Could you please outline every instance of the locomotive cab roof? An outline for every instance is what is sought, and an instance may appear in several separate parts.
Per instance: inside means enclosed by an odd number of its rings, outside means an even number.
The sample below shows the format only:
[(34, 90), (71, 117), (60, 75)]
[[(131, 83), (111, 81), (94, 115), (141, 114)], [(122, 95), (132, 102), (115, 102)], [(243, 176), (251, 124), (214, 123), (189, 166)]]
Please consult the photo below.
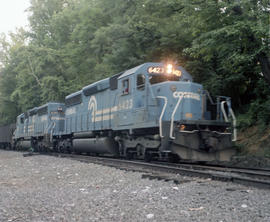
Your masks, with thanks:
[(48, 107), (55, 106), (61, 106), (65, 105), (62, 103), (52, 102), (48, 102), (50, 103), (46, 103), (46, 104), (41, 106), (37, 108), (37, 111), (38, 115), (43, 115), (48, 113)]
[[(165, 68), (167, 64), (163, 63), (158, 63), (148, 62), (150, 63), (145, 63), (143, 64), (128, 70), (127, 70), (117, 78), (120, 79), (121, 79), (130, 75), (135, 74), (165, 74), (163, 73), (149, 73), (149, 68)], [(182, 81), (191, 81), (192, 83), (193, 79), (192, 77), (183, 67), (179, 66), (175, 66), (174, 69), (176, 69), (180, 71), (181, 72), (181, 76), (179, 76), (179, 80)]]
[(22, 114), (18, 115), (19, 116), (16, 118), (20, 119), (18, 118), (23, 118), (25, 116), (23, 112)]
[(38, 109), (39, 108), (35, 107), (34, 108), (29, 110), (28, 112), (30, 116), (32, 116), (36, 114)]
[(144, 63), (144, 64), (137, 66), (131, 69), (127, 70), (121, 75), (117, 78), (119, 79), (123, 78), (132, 74), (139, 73), (137, 72), (141, 71), (141, 68), (148, 64), (153, 64), (151, 63)]

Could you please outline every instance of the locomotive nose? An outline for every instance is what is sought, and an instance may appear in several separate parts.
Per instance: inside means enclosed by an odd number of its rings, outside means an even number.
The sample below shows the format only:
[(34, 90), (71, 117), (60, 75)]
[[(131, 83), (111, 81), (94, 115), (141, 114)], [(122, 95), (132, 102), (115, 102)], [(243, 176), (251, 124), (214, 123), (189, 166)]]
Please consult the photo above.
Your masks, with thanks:
[(171, 121), (172, 117), (174, 121), (187, 120), (198, 120), (202, 118), (202, 85), (190, 82), (168, 82), (162, 84), (155, 89), (157, 97), (160, 99), (159, 107), (159, 111), (162, 113), (163, 110), (163, 121)]

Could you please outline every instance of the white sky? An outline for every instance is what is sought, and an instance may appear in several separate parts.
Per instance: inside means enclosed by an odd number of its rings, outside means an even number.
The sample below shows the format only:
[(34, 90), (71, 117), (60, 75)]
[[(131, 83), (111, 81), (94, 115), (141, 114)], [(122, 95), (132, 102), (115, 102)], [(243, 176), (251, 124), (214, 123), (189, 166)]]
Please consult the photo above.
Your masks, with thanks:
[(0, 0), (0, 33), (4, 32), (6, 35), (10, 31), (14, 32), (16, 28), (22, 27), (26, 28), (28, 24), (27, 16), (28, 14), (25, 10), (30, 7), (30, 0)]

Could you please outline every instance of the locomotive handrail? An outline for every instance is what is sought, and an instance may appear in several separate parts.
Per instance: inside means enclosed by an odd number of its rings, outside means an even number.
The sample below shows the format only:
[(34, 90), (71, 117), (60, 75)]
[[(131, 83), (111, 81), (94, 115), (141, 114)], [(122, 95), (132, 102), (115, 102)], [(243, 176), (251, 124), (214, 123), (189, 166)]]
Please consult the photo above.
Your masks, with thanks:
[(56, 125), (56, 123), (55, 122), (51, 122), (47, 127), (45, 130), (46, 131), (44, 132), (48, 134), (50, 138), (49, 137), (50, 141), (51, 142), (52, 142), (52, 138), (53, 138), (52, 134), (54, 129)]
[(53, 140), (53, 131), (56, 125), (55, 121), (54, 123), (53, 121), (53, 125), (51, 129), (50, 137), (50, 141), (52, 144)]
[(171, 117), (170, 130), (170, 137), (171, 139), (175, 139), (175, 137), (173, 135), (173, 130), (174, 116), (181, 102), (185, 95), (186, 94), (182, 94), (179, 98), (177, 103), (174, 109)]
[(207, 91), (209, 90), (204, 90), (206, 93), (208, 97), (208, 98), (213, 106), (214, 104), (215, 106), (216, 102), (215, 104), (209, 92)]
[[(236, 127), (237, 123), (235, 115), (231, 107), (229, 105), (229, 111), (232, 117), (233, 121), (233, 137), (232, 141), (237, 141), (237, 131)], [(227, 101), (222, 101), (221, 104), (221, 108), (225, 121), (225, 122), (229, 122), (229, 120), (227, 114), (225, 110), (225, 106), (224, 108), (225, 103), (227, 103)]]
[(162, 119), (164, 115), (168, 100), (167, 97), (163, 96), (157, 96), (157, 98), (159, 98), (164, 99), (164, 103), (161, 114), (159, 120), (159, 125), (160, 137), (163, 138), (164, 136), (163, 137), (162, 126)]
[(224, 103), (225, 105), (226, 101), (222, 101), (221, 104), (221, 108), (225, 121), (225, 122), (229, 122), (227, 114), (225, 110)]
[(45, 132), (45, 133), (49, 134), (49, 132), (53, 124), (53, 122), (52, 122), (46, 127)]

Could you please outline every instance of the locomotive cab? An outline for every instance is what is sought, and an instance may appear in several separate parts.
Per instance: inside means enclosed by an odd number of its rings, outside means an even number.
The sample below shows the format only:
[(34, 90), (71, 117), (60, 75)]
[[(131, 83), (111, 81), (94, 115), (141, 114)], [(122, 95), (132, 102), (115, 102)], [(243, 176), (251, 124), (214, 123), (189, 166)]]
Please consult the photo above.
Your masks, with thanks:
[[(189, 160), (208, 161), (216, 160), (223, 161), (228, 161), (235, 151), (232, 147), (232, 133), (229, 131), (230, 123), (225, 121), (223, 117), (227, 118), (225, 112), (221, 113), (222, 107), (220, 102), (213, 104), (216, 108), (214, 116), (208, 109), (207, 93), (204, 90), (201, 84), (193, 83), (191, 76), (182, 68), (178, 66), (174, 72), (172, 65), (168, 65), (168, 68), (160, 69), (164, 72), (151, 74), (150, 72), (159, 71), (158, 67), (148, 67), (150, 88), (159, 101), (158, 105), (159, 119), (159, 129), (161, 140), (161, 152), (165, 153), (173, 153), (180, 158)], [(230, 107), (230, 98), (226, 98), (226, 102)]]

